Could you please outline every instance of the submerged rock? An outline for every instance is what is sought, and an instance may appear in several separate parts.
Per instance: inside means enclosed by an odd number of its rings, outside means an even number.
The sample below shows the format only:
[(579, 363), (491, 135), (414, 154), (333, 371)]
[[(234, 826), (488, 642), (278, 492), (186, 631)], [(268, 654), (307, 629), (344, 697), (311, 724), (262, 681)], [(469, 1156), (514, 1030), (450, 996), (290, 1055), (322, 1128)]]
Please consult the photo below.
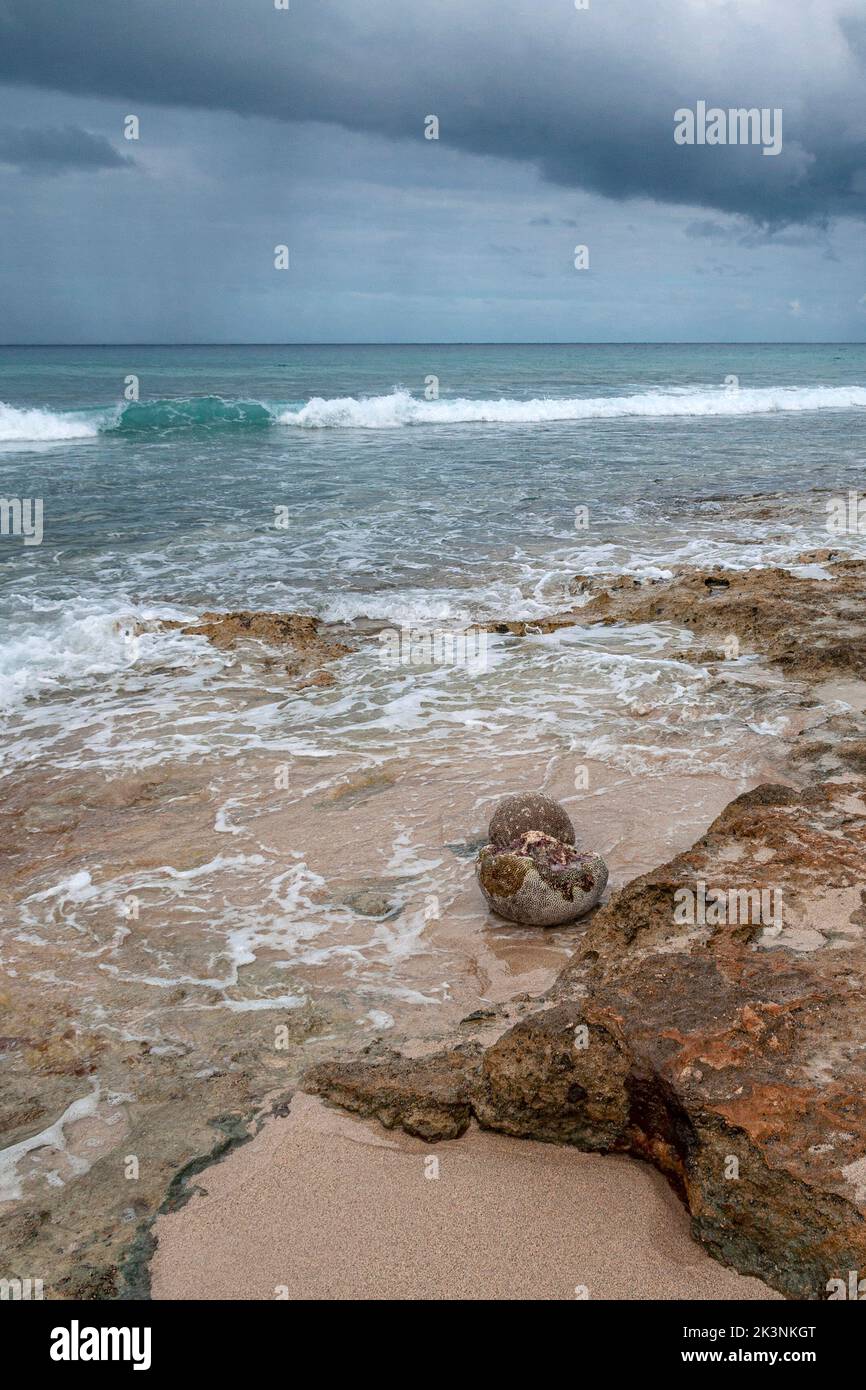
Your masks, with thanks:
[(756, 649), (797, 679), (839, 676), (861, 678), (866, 677), (866, 625), (863, 618), (863, 600), (866, 595), (866, 564), (861, 560), (831, 559), (835, 552), (828, 550), (800, 556), (800, 562), (814, 562), (817, 554), (826, 568), (824, 577), (796, 574), (779, 566), (742, 570), (703, 569), (687, 566), (675, 570), (670, 578), (624, 587), (604, 577), (589, 581), (581, 591), (592, 595), (575, 620), (584, 623), (643, 623), (670, 622), (708, 638), (736, 636), (747, 648)]
[(204, 635), (213, 645), (221, 649), (233, 647), (239, 640), (256, 639), (270, 646), (288, 646), (301, 649), (317, 646), (323, 640), (319, 634), (319, 620), (309, 615), (263, 611), (240, 610), (228, 612), (204, 612), (197, 623), (187, 624), (165, 623), (164, 626), (181, 626), (184, 635)]
[(584, 914), (597, 904), (607, 883), (608, 871), (604, 859), (596, 853), (578, 851), (575, 847), (538, 830), (529, 830), (512, 841), (510, 848), (503, 850), (490, 843), (480, 851), (476, 865), (477, 880), (488, 903), (500, 916), (525, 925), (542, 926), (562, 925)]
[[(866, 597), (866, 561), (841, 558), (841, 552), (830, 548), (803, 553), (796, 558), (799, 565), (821, 564), (824, 574), (795, 573), (778, 565), (741, 570), (684, 566), (649, 577), (576, 574), (569, 582), (571, 592), (585, 601), (573, 611), (527, 622), (504, 622), (490, 625), (489, 630), (520, 636), (553, 631), (570, 625), (668, 622), (706, 638), (737, 638), (748, 650), (757, 650), (796, 679), (839, 677), (866, 679), (866, 625), (863, 602)], [(754, 521), (768, 514), (753, 508), (749, 514)], [(705, 660), (722, 659), (719, 654)]]
[(310, 615), (265, 611), (238, 610), (227, 612), (205, 611), (196, 624), (167, 619), (135, 624), (135, 635), (148, 631), (179, 631), (185, 636), (202, 636), (222, 653), (240, 652), (247, 658), (257, 659), (263, 671), (269, 671), (280, 665), (298, 689), (332, 686), (337, 681), (332, 672), (322, 669), (325, 664), (336, 661), (352, 649), (345, 644), (321, 633), (319, 619)]
[(360, 916), (383, 919), (397, 917), (402, 911), (402, 905), (390, 895), (374, 886), (365, 886), (346, 893), (337, 900)]

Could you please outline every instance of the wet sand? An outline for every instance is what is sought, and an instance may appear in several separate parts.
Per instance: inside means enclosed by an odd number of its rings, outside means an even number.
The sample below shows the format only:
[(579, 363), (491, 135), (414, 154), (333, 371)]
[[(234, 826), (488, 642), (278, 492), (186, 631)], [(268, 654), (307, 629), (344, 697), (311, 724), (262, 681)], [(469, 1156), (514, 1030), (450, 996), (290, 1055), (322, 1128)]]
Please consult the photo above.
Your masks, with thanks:
[(257, 1137), (195, 1180), (208, 1196), (194, 1195), (183, 1209), (156, 1222), (157, 1251), (152, 1264), (153, 1296), (158, 1299), (422, 1300), (779, 1299), (780, 1294), (713, 1261), (692, 1241), (684, 1209), (656, 1171), (628, 1159), (585, 1154), (570, 1149), (470, 1130), (460, 1139), (432, 1146), (329, 1109), (316, 1099), (298, 1093), (287, 1118), (273, 1119)]

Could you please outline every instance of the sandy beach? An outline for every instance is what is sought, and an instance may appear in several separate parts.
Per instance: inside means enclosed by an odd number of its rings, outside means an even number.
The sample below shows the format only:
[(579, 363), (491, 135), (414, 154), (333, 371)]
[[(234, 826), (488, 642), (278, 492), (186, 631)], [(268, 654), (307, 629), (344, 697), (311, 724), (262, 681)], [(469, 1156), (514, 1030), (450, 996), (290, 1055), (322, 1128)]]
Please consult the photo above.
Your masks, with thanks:
[(545, 1300), (626, 1299), (765, 1299), (781, 1297), (755, 1279), (745, 1278), (711, 1260), (691, 1239), (685, 1214), (663, 1179), (646, 1165), (472, 1130), (460, 1139), (433, 1146), (325, 1108), (319, 1100), (298, 1093), (286, 1118), (274, 1118), (253, 1141), (201, 1176), (195, 1185), (208, 1195), (194, 1195), (179, 1213), (160, 1217), (155, 1229), (158, 1245), (152, 1265), (154, 1299)]

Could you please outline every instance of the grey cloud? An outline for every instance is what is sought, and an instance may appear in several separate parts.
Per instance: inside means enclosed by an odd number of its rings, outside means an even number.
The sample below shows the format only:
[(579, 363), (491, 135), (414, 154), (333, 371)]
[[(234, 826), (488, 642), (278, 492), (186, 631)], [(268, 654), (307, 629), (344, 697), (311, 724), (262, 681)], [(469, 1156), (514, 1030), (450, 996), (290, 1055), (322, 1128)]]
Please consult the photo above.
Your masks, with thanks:
[(76, 126), (34, 128), (6, 125), (0, 127), (0, 164), (9, 165), (28, 173), (57, 174), (66, 171), (99, 171), (109, 169), (130, 167), (134, 162), (131, 158), (121, 155), (105, 137)]
[(690, 239), (725, 242), (749, 248), (770, 247), (813, 247), (821, 250), (826, 259), (837, 260), (830, 241), (827, 219), (816, 218), (813, 225), (804, 227), (788, 226), (775, 227), (757, 226), (742, 215), (724, 222), (714, 219), (701, 219), (688, 223), (684, 228), (684, 235)]
[(859, 14), (841, 15), (839, 22), (841, 31), (845, 36), (851, 50), (862, 65), (866, 68), (866, 19)]
[[(862, 77), (855, 67), (863, 36), (854, 0), (825, 0), (820, 17), (780, 0), (733, 1), (724, 7), (688, 6), (677, 0), (623, 6), (608, 0), (580, 13), (565, 0), (439, 0), (435, 7), (426, 0), (294, 0), (288, 12), (242, 0), (125, 0), (123, 6), (94, 0), (49, 9), (26, 0), (7, 0), (0, 12), (0, 80), (113, 98), (134, 112), (136, 103), (221, 109), (288, 122), (317, 121), (424, 145), (421, 125), (430, 112), (441, 119), (441, 141), (463, 151), (533, 164), (550, 183), (590, 190), (615, 200), (646, 198), (742, 215), (766, 227), (866, 214), (866, 144), (862, 132)], [(682, 147), (673, 142), (673, 112), (702, 98), (711, 105), (783, 108), (785, 146), (778, 158), (764, 158), (758, 147)]]

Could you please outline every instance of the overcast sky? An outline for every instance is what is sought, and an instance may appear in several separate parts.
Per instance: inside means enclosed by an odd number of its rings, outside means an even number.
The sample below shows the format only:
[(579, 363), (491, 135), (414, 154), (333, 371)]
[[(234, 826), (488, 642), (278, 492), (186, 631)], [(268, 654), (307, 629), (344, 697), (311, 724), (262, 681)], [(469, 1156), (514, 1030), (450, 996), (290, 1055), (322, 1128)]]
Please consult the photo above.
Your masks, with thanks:
[[(866, 0), (590, 0), (586, 11), (570, 0), (291, 0), (287, 11), (270, 0), (0, 0), (0, 338), (3, 342), (865, 340), (866, 331)], [(674, 142), (674, 112), (703, 100), (710, 106), (781, 108), (784, 146), (775, 158), (756, 146), (682, 146)], [(274, 247), (290, 248), (290, 269), (274, 269)], [(573, 267), (577, 244), (589, 246), (589, 270)], [(425, 140), (425, 118), (439, 120), (439, 140)], [(138, 116), (139, 140), (123, 136), (129, 115)]]

